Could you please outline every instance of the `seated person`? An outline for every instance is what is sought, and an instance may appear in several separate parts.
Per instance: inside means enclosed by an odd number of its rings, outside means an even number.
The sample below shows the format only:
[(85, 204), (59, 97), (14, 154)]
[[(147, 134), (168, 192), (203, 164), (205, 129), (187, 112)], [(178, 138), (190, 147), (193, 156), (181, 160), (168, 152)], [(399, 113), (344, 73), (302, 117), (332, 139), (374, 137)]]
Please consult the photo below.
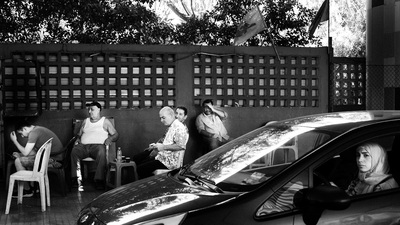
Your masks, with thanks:
[(79, 188), (82, 188), (81, 180), (77, 176), (77, 166), (80, 160), (89, 157), (95, 159), (96, 166), (96, 170), (94, 178), (96, 183), (96, 189), (104, 189), (105, 173), (107, 164), (106, 153), (106, 146), (117, 140), (119, 135), (109, 119), (100, 116), (101, 106), (97, 101), (86, 105), (88, 107), (89, 117), (83, 121), (79, 131), (77, 140), (71, 152), (71, 169), (72, 177), (77, 179)]
[(143, 152), (133, 156), (132, 159), (137, 165), (137, 172), (140, 179), (142, 179), (153, 175), (153, 171), (159, 169), (168, 169), (170, 170), (178, 168), (182, 166), (183, 156), (189, 138), (189, 134), (187, 129), (185, 125), (175, 118), (175, 114), (174, 110), (170, 107), (164, 107), (160, 110), (159, 114), (161, 121), (164, 125), (168, 127), (164, 137), (160, 139), (157, 143), (150, 144), (149, 148)]
[(186, 107), (182, 106), (178, 106), (178, 108), (177, 106), (175, 110), (176, 116), (176, 117), (179, 121), (185, 125), (185, 121), (187, 118), (188, 111)]
[[(27, 121), (23, 121), (16, 125), (15, 130), (10, 133), (10, 138), (11, 140), (17, 148), (19, 152), (14, 152), (12, 157), (15, 157), (15, 166), (17, 171), (26, 170), (32, 170), (33, 168), (37, 150), (39, 150), (41, 146), (51, 138), (53, 138), (51, 148), (51, 157), (53, 157), (49, 159), (49, 164), (54, 162), (57, 160), (62, 161), (62, 156), (63, 146), (60, 140), (56, 134), (48, 128), (41, 126), (31, 124)], [(24, 182), (24, 197), (29, 197), (33, 196), (33, 188), (31, 188), (27, 182)], [(20, 144), (17, 138), (17, 135), (21, 135), (23, 138), (27, 138), (27, 142), (24, 146)], [(16, 194), (13, 196), (17, 196)]]
[(359, 170), (357, 178), (351, 182), (346, 192), (351, 196), (369, 193), (398, 187), (398, 184), (390, 174), (388, 174), (389, 168), (386, 151), (377, 143), (365, 143), (357, 148), (357, 153), (356, 159)]

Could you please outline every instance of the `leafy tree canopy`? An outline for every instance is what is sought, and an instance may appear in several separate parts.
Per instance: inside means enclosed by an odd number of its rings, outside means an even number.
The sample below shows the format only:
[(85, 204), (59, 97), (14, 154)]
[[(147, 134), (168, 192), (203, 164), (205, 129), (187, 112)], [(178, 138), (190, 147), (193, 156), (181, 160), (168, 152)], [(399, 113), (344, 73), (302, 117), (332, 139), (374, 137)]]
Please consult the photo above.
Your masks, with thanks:
[(258, 5), (264, 17), (268, 29), (264, 30), (247, 41), (244, 45), (249, 46), (267, 46), (273, 44), (269, 37), (273, 37), (276, 45), (289, 47), (304, 46), (311, 43), (319, 43), (317, 38), (310, 40), (308, 38), (308, 27), (316, 12), (301, 5), (298, 1), (278, 0), (238, 0), (234, 1), (226, 0), (219, 0), (213, 9), (207, 12), (201, 17), (191, 17), (191, 19), (185, 19), (187, 22), (177, 26), (177, 35), (175, 39), (180, 44), (195, 44), (218, 45), (228, 45), (232, 44), (238, 25), (247, 12), (248, 12), (254, 7)]
[[(320, 4), (311, 7), (305, 7), (302, 3), (313, 0), (211, 0), (61, 0), (2, 0), (0, 4), (0, 43), (79, 43), (102, 44), (185, 44), (219, 46), (232, 44), (237, 30), (237, 26), (248, 11), (258, 5), (265, 19), (268, 28), (246, 41), (243, 45), (248, 46), (270, 46), (272, 42), (271, 37), (277, 46), (295, 47), (300, 46), (321, 46), (321, 37), (317, 36), (310, 40), (308, 36), (308, 28), (317, 11)], [(345, 28), (349, 24), (358, 25), (355, 29), (351, 28), (346, 30), (355, 34), (361, 28), (360, 36), (365, 35), (365, 23), (358, 24), (360, 16), (349, 13), (342, 6), (330, 9), (337, 11), (339, 24)], [(365, 39), (358, 38), (349, 49), (340, 45), (334, 48), (342, 54), (359, 55), (365, 52)], [(346, 0), (346, 8), (355, 11), (361, 7), (357, 0)], [(172, 13), (184, 22), (176, 24), (165, 18)], [(337, 2), (342, 0), (331, 0), (331, 2)], [(347, 39), (351, 38), (350, 34)]]
[(43, 0), (6, 0), (0, 3), (1, 23), (0, 41), (4, 43), (69, 43), (73, 42), (82, 43), (113, 44), (164, 44), (168, 43), (168, 35), (172, 30), (170, 26), (164, 23), (161, 23), (155, 13), (148, 9), (145, 4), (152, 4), (155, 0), (141, 0), (133, 2), (129, 0), (53, 0), (49, 1)]

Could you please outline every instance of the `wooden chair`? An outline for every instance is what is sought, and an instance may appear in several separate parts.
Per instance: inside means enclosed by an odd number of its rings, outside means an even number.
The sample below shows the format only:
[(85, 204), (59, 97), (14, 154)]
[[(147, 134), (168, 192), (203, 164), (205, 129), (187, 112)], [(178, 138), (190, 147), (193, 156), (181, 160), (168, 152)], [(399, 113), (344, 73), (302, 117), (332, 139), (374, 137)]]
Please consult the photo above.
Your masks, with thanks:
[(18, 181), (18, 199), (17, 203), (22, 205), (24, 183), (22, 181), (26, 182), (33, 181), (39, 183), (40, 193), (42, 212), (46, 211), (46, 199), (47, 201), (47, 206), (50, 206), (50, 194), (49, 181), (47, 172), (49, 159), (51, 150), (52, 138), (44, 143), (38, 151), (35, 157), (34, 167), (32, 171), (24, 170), (18, 171), (12, 174), (10, 177), (6, 207), (5, 214), (9, 213), (13, 191), (15, 181)]
[[(96, 160), (90, 157), (86, 158), (82, 159), (80, 163), (80, 167), (82, 175), (82, 179), (87, 179), (88, 177), (89, 172), (93, 171), (95, 170), (90, 170), (90, 167), (95, 161)], [(108, 167), (108, 162), (110, 162), (114, 160), (116, 156), (116, 143), (112, 142), (110, 146), (107, 146), (106, 151), (107, 169)], [(84, 119), (73, 119), (73, 136), (77, 135)], [(115, 127), (115, 122), (113, 117), (107, 117), (105, 118), (109, 119), (113, 126)]]

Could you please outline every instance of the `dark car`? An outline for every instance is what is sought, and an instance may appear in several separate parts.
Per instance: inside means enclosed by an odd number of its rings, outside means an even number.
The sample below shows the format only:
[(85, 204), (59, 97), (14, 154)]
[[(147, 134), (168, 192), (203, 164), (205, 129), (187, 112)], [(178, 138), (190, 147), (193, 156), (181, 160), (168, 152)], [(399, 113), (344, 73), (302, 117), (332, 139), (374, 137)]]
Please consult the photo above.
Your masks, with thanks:
[(365, 143), (377, 143), (385, 149), (389, 164), (391, 177), (400, 184), (400, 111), (356, 111), (321, 114), (307, 116), (269, 123), (230, 142), (199, 158), (192, 164), (160, 175), (130, 183), (102, 194), (81, 210), (77, 224), (132, 224), (149, 225), (162, 224), (166, 225), (181, 224), (199, 225), (222, 224), (233, 225), (272, 224), (400, 224), (400, 189), (396, 184), (390, 188), (352, 195), (345, 192), (358, 176), (358, 167), (356, 161), (356, 148)]

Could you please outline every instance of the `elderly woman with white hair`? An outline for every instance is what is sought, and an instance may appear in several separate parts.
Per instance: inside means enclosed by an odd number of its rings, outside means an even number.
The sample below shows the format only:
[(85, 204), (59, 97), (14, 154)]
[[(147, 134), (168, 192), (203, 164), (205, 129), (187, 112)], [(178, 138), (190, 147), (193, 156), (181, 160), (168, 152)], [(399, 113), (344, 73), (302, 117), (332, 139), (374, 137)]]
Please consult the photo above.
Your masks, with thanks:
[(389, 168), (386, 151), (377, 143), (365, 143), (357, 148), (357, 155), (356, 159), (359, 170), (357, 178), (351, 182), (346, 192), (351, 196), (369, 193), (398, 187), (398, 185), (394, 178), (389, 174)]

